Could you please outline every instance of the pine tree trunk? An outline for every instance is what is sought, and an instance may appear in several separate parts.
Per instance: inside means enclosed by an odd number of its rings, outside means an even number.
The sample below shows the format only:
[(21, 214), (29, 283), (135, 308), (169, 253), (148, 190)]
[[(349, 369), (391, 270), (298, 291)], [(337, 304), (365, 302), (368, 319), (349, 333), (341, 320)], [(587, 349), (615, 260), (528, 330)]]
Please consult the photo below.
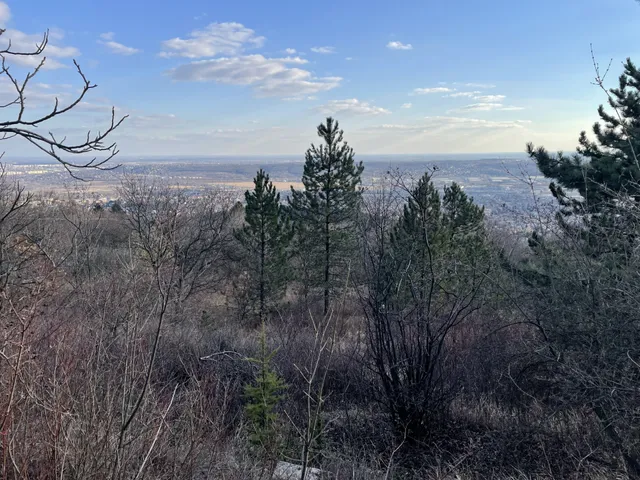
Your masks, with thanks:
[(266, 248), (265, 244), (266, 242), (264, 229), (264, 225), (262, 225), (261, 232), (261, 242), (260, 249), (261, 247), (260, 258), (260, 273), (259, 296), (259, 318), (261, 323), (264, 322), (265, 298), (265, 264)]
[(329, 215), (330, 209), (329, 200), (329, 196), (327, 193), (327, 210), (325, 214), (325, 259), (324, 282), (324, 315), (327, 316), (329, 309), (329, 298), (330, 290), (329, 286), (330, 274), (330, 220)]

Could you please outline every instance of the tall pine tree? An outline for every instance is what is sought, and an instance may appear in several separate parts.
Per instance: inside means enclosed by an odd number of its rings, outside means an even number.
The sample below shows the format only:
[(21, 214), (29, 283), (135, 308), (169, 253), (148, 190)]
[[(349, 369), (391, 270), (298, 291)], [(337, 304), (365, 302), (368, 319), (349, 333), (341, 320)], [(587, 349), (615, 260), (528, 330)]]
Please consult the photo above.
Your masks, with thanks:
[[(529, 242), (535, 255), (515, 268), (533, 295), (531, 318), (536, 319), (545, 341), (535, 351), (540, 361), (531, 361), (533, 378), (548, 385), (547, 393), (554, 408), (590, 408), (601, 423), (601, 430), (620, 454), (631, 478), (640, 478), (640, 457), (637, 422), (638, 392), (620, 393), (620, 386), (640, 385), (640, 370), (634, 360), (640, 356), (640, 318), (635, 303), (639, 293), (637, 242), (639, 230), (640, 182), (640, 72), (628, 58), (617, 87), (608, 91), (610, 112), (601, 105), (598, 111), (601, 121), (593, 125), (594, 141), (589, 140), (585, 132), (581, 133), (576, 155), (550, 154), (543, 148), (526, 147), (543, 175), (553, 180), (549, 187), (561, 207), (557, 219), (565, 235), (534, 233)], [(569, 195), (570, 190), (577, 193), (578, 197)]]
[(319, 146), (312, 145), (306, 152), (304, 170), (302, 180), (304, 191), (292, 189), (289, 203), (291, 215), (297, 232), (301, 253), (307, 259), (313, 285), (322, 287), (324, 299), (324, 315), (329, 311), (331, 293), (339, 277), (343, 273), (354, 244), (354, 224), (362, 193), (360, 187), (363, 164), (354, 162), (354, 151), (343, 138), (343, 131), (339, 129), (339, 123), (330, 117), (317, 127), (317, 133), (324, 143)]
[[(543, 147), (536, 148), (530, 142), (527, 146), (527, 151), (545, 177), (552, 179), (550, 190), (561, 206), (561, 210), (557, 218), (561, 226), (567, 231), (581, 233), (593, 251), (594, 242), (599, 243), (599, 237), (623, 225), (626, 207), (637, 208), (640, 199), (640, 72), (628, 58), (624, 65), (624, 72), (620, 75), (618, 88), (609, 89), (609, 105), (614, 111), (609, 113), (601, 104), (598, 110), (601, 121), (593, 124), (594, 141), (589, 140), (585, 131), (581, 132), (576, 154), (568, 156), (560, 152), (553, 156)], [(580, 222), (567, 221), (570, 216)], [(577, 192), (579, 196), (571, 195), (568, 191)], [(619, 202), (622, 197), (631, 202)]]
[(280, 195), (266, 173), (261, 168), (254, 179), (254, 191), (245, 191), (245, 224), (243, 228), (236, 232), (236, 237), (248, 253), (247, 264), (251, 284), (249, 291), (250, 298), (257, 311), (260, 321), (264, 321), (266, 314), (270, 308), (282, 295), (286, 287), (287, 275), (286, 269), (287, 263), (287, 248), (292, 237), (292, 231), (288, 219), (283, 213), (280, 201)]

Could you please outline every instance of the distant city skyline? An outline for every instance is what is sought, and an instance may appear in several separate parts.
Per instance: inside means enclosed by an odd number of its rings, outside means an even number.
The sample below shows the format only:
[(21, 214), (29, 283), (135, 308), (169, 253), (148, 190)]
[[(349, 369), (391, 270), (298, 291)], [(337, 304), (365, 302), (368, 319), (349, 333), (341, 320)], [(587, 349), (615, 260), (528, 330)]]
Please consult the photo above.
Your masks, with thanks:
[[(57, 96), (63, 105), (76, 94), (79, 80), (70, 60), (77, 59), (89, 79), (99, 85), (73, 113), (51, 127), (56, 135), (79, 136), (88, 129), (104, 129), (112, 104), (119, 115), (131, 115), (114, 136), (123, 157), (239, 155), (302, 155), (311, 142), (316, 142), (315, 127), (329, 114), (339, 120), (347, 139), (358, 154), (506, 154), (523, 151), (528, 140), (554, 150), (574, 151), (580, 130), (590, 131), (598, 106), (607, 99), (593, 83), (590, 43), (601, 65), (613, 61), (606, 85), (615, 86), (624, 58), (640, 59), (634, 31), (640, 17), (640, 6), (632, 0), (542, 0), (534, 2), (454, 0), (445, 3), (410, 0), (390, 6), (389, 2), (354, 0), (338, 4), (243, 1), (216, 3), (194, 0), (150, 6), (145, 2), (112, 0), (107, 7), (78, 0), (0, 0), (0, 27), (8, 29), (0, 39), (4, 46), (10, 38), (14, 49), (32, 49), (46, 29), (51, 29), (45, 67), (32, 82), (27, 104), (34, 114), (51, 108)], [(37, 157), (39, 152), (26, 143), (8, 140), (0, 145), (10, 163), (11, 158)], [(12, 73), (22, 77), (37, 59), (13, 57)], [(11, 86), (5, 78), (0, 84), (0, 102), (11, 101)]]

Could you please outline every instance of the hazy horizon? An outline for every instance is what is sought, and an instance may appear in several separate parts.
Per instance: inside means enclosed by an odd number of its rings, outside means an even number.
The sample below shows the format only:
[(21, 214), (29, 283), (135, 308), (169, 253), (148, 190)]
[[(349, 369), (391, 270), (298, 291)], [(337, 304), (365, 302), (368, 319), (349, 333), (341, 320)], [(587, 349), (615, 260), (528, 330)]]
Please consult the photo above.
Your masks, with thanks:
[[(296, 162), (304, 163), (304, 153), (299, 154), (286, 154), (242, 155), (238, 154), (194, 155), (142, 155), (138, 156), (118, 155), (113, 159), (113, 163), (128, 163), (162, 161), (170, 162), (191, 161), (220, 161), (224, 160), (235, 161), (253, 161), (266, 160)], [(453, 161), (464, 160), (468, 161), (479, 160), (511, 159), (516, 160), (526, 160), (529, 156), (523, 152), (497, 152), (475, 153), (418, 153), (380, 154), (367, 153), (360, 154), (356, 153), (356, 158), (365, 161), (383, 161), (396, 159), (403, 162), (444, 160)], [(36, 164), (54, 164), (58, 162), (46, 156), (6, 156), (2, 159), (2, 163), (9, 165)]]

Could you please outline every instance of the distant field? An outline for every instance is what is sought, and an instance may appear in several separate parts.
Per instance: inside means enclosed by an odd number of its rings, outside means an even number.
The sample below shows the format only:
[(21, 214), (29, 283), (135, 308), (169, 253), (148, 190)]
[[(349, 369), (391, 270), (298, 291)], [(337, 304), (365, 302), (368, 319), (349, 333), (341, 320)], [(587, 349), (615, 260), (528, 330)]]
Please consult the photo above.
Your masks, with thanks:
[[(224, 161), (218, 159), (207, 161), (203, 159), (154, 162), (149, 161), (127, 162), (114, 171), (81, 171), (77, 173), (87, 182), (76, 182), (58, 165), (37, 163), (10, 165), (9, 170), (12, 178), (16, 178), (31, 192), (62, 194), (67, 191), (80, 189), (96, 199), (105, 199), (117, 198), (117, 189), (126, 175), (142, 176), (167, 182), (195, 192), (213, 186), (222, 186), (237, 190), (240, 200), (244, 191), (253, 188), (252, 180), (259, 168), (265, 169), (284, 198), (292, 185), (296, 189), (302, 189), (301, 179), (303, 171), (303, 161), (274, 162), (267, 158), (261, 161), (256, 158), (235, 161), (231, 158)], [(480, 204), (485, 205), (492, 216), (508, 217), (517, 212), (529, 212), (533, 203), (528, 181), (533, 181), (537, 195), (550, 200), (548, 181), (541, 177), (534, 164), (518, 158), (488, 158), (468, 160), (461, 159), (449, 160), (445, 158), (432, 160), (402, 157), (360, 157), (364, 162), (363, 185), (367, 186), (377, 183), (391, 171), (403, 173), (408, 178), (418, 179), (425, 171), (435, 169), (434, 180), (438, 187), (456, 181)]]
[[(254, 185), (252, 181), (232, 181), (230, 182), (213, 182), (212, 185), (225, 185), (245, 190), (248, 189), (253, 189)], [(291, 186), (296, 189), (302, 189), (304, 185), (300, 182), (293, 182), (273, 181), (274, 186), (281, 191), (285, 190), (289, 191)]]

